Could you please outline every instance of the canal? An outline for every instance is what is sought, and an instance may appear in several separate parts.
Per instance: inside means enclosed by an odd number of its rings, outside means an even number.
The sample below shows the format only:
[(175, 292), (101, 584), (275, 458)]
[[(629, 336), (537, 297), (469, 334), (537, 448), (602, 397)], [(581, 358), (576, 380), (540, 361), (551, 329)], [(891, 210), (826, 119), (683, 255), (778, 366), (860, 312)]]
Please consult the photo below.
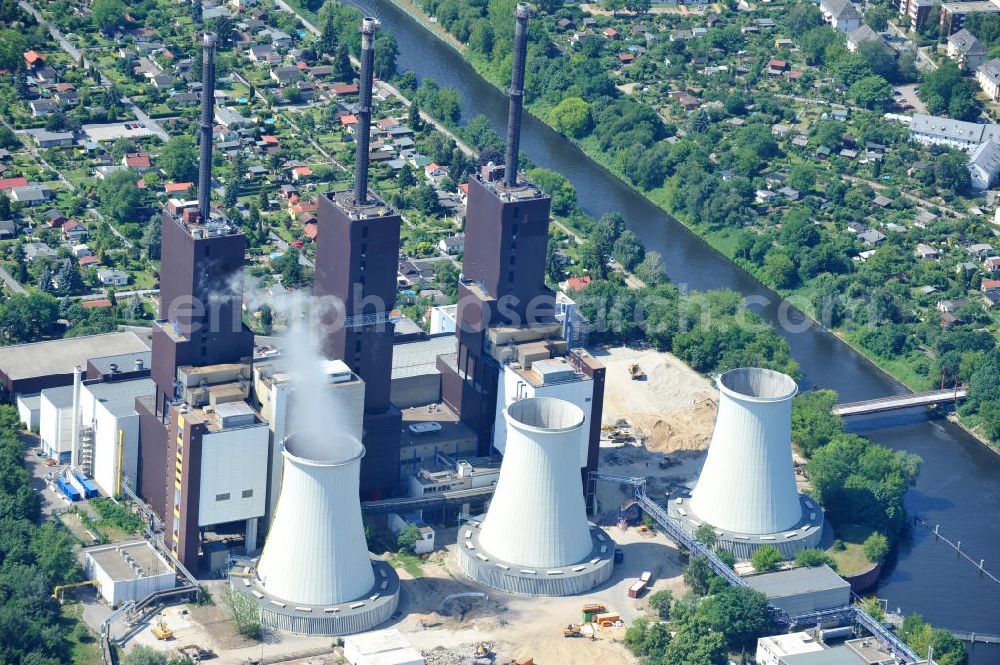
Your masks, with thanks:
[[(834, 389), (848, 402), (901, 392), (905, 389), (827, 331), (801, 322), (803, 318), (763, 285), (585, 155), (571, 142), (528, 114), (523, 124), (521, 149), (539, 166), (560, 172), (575, 185), (581, 206), (593, 217), (618, 210), (649, 249), (661, 253), (672, 281), (694, 290), (728, 288), (740, 292), (787, 339), (804, 375), (802, 385)], [(922, 409), (853, 420), (848, 427), (886, 446), (918, 454), (925, 460), (918, 484), (907, 496), (908, 510), (934, 524), (942, 524), (942, 533), (962, 542), (962, 549), (975, 558), (986, 558), (988, 568), (1000, 571), (1000, 458), (953, 424)], [(920, 613), (933, 624), (960, 630), (1000, 634), (1000, 587), (979, 577), (975, 569), (923, 529), (916, 528), (890, 573), (885, 576), (877, 591), (891, 609)], [(458, 90), (463, 101), (463, 119), (483, 113), (502, 136), (506, 132), (507, 98), (482, 78), (454, 51), (387, 0), (347, 0), (377, 18), (399, 41), (399, 66)], [(982, 665), (1000, 663), (1000, 647), (979, 645), (970, 649), (971, 664)]]

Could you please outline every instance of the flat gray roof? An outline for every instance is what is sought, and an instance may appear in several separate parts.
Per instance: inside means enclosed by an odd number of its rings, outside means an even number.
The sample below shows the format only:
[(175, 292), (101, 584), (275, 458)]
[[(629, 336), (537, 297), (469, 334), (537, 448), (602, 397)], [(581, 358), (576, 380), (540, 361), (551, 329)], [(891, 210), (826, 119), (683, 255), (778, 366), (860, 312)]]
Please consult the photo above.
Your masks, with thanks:
[(125, 581), (138, 579), (139, 575), (130, 565), (123, 553), (128, 554), (141, 571), (144, 577), (157, 576), (173, 572), (162, 557), (145, 541), (119, 545), (105, 546), (86, 552), (101, 569), (115, 581)]
[(41, 393), (41, 397), (43, 397), (57, 408), (61, 409), (71, 407), (73, 403), (73, 385), (68, 386), (63, 386), (45, 389)]
[(769, 598), (776, 598), (806, 593), (835, 589), (849, 588), (850, 584), (842, 578), (828, 566), (823, 565), (812, 567), (803, 567), (745, 576), (744, 580), (754, 589), (763, 593)]
[(846, 647), (840, 646), (835, 648), (826, 649), (821, 651), (782, 656), (779, 661), (785, 665), (863, 665), (864, 661)]
[(52, 375), (72, 374), (75, 365), (85, 368), (88, 360), (93, 357), (102, 357), (111, 354), (124, 354), (149, 350), (146, 344), (134, 332), (124, 331), (10, 346), (0, 348), (0, 371), (13, 381)]
[(394, 345), (393, 352), (392, 379), (403, 378), (428, 374), (437, 374), (436, 363), (437, 356), (455, 351), (456, 345), (456, 336), (450, 332), (417, 341), (401, 343)]
[(111, 364), (116, 364), (120, 372), (131, 372), (135, 370), (134, 366), (135, 360), (142, 360), (144, 364), (144, 369), (149, 369), (151, 364), (151, 352), (147, 350), (144, 350), (135, 352), (104, 356), (96, 358), (90, 358), (89, 362), (94, 366), (96, 370), (102, 374), (111, 374)]
[(151, 395), (155, 393), (155, 384), (151, 378), (139, 378), (137, 379), (89, 383), (86, 388), (109, 412), (118, 417), (131, 415), (135, 413), (135, 398), (145, 395)]

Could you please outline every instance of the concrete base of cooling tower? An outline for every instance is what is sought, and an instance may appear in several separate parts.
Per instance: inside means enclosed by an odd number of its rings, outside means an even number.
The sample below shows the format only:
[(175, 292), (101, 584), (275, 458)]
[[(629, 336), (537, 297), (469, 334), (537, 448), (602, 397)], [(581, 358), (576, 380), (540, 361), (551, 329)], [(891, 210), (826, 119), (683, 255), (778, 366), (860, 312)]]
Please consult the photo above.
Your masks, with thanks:
[(564, 596), (581, 594), (605, 582), (611, 575), (614, 565), (615, 542), (602, 530), (594, 525), (590, 529), (593, 547), (589, 556), (579, 563), (555, 568), (532, 568), (497, 559), (479, 545), (480, 522), (470, 522), (459, 529), (457, 548), (458, 564), (465, 574), (480, 584), (512, 594), (535, 596)]
[(254, 567), (235, 568), (230, 575), (230, 584), (233, 589), (251, 599), (259, 607), (262, 625), (268, 628), (302, 635), (341, 636), (367, 631), (388, 620), (397, 608), (400, 588), (398, 575), (388, 563), (373, 559), (372, 564), (376, 581), (369, 594), (356, 600), (333, 605), (316, 606), (300, 605), (268, 595), (259, 584)]
[[(773, 545), (785, 558), (792, 559), (799, 550), (817, 547), (822, 540), (824, 525), (824, 513), (814, 499), (800, 493), (799, 498), (802, 514), (800, 521), (790, 528), (773, 534), (750, 534), (728, 531), (715, 527), (719, 539), (718, 546), (731, 553), (739, 560), (749, 560), (755, 551), (765, 545)], [(671, 499), (668, 504), (668, 513), (684, 530), (693, 535), (697, 528), (704, 523), (691, 508), (689, 498), (683, 497)]]

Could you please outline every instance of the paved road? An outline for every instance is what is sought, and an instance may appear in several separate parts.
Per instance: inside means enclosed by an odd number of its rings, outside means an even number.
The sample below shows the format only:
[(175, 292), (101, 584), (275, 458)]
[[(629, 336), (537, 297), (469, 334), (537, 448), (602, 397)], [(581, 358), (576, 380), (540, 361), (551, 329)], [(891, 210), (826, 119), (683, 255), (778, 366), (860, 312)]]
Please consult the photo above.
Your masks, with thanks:
[[(63, 50), (76, 62), (80, 63), (81, 51), (72, 44), (61, 32), (58, 28), (47, 21), (36, 7), (26, 0), (19, 0), (19, 6), (26, 11), (34, 16), (39, 23), (45, 26)], [(121, 100), (131, 108), (136, 118), (141, 122), (152, 132), (165, 142), (170, 138), (168, 133), (154, 120), (129, 100), (126, 98)], [(100, 73), (102, 83), (109, 86), (112, 82), (103, 73)], [(85, 67), (89, 67), (92, 63), (84, 57), (83, 63)]]
[(0, 266), (0, 278), (12, 292), (22, 295), (26, 295), (27, 291), (23, 287), (1, 264)]

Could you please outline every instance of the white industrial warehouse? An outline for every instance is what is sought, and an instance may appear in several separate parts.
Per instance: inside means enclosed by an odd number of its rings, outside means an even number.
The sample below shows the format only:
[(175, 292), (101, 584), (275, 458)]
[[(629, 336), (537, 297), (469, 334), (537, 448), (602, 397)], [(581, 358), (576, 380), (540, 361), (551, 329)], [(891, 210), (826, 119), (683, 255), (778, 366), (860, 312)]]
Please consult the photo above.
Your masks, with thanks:
[(583, 497), (578, 453), (587, 419), (583, 411), (573, 403), (550, 397), (535, 397), (516, 400), (503, 411), (506, 424), (505, 452), (495, 493), (486, 516), (459, 529), (458, 563), (465, 573), (478, 582), (508, 592), (529, 595), (569, 595), (581, 593), (602, 583), (610, 577), (614, 563), (614, 542), (600, 529), (589, 524)]
[(822, 511), (814, 500), (797, 492), (792, 458), (791, 427), (792, 400), (798, 388), (793, 379), (772, 369), (740, 368), (723, 373), (717, 380), (720, 393), (718, 414), (706, 462), (690, 499), (678, 496), (669, 503), (669, 512), (686, 530), (693, 532), (704, 523), (716, 528), (721, 546), (739, 559), (748, 559), (756, 549), (766, 544), (774, 545), (784, 556), (791, 558), (798, 550), (817, 546), (822, 538), (824, 520)]
[(127, 601), (138, 601), (154, 593), (175, 588), (176, 574), (164, 558), (145, 540), (94, 547), (85, 551), (85, 569), (89, 578), (95, 580), (102, 596), (113, 608)]

